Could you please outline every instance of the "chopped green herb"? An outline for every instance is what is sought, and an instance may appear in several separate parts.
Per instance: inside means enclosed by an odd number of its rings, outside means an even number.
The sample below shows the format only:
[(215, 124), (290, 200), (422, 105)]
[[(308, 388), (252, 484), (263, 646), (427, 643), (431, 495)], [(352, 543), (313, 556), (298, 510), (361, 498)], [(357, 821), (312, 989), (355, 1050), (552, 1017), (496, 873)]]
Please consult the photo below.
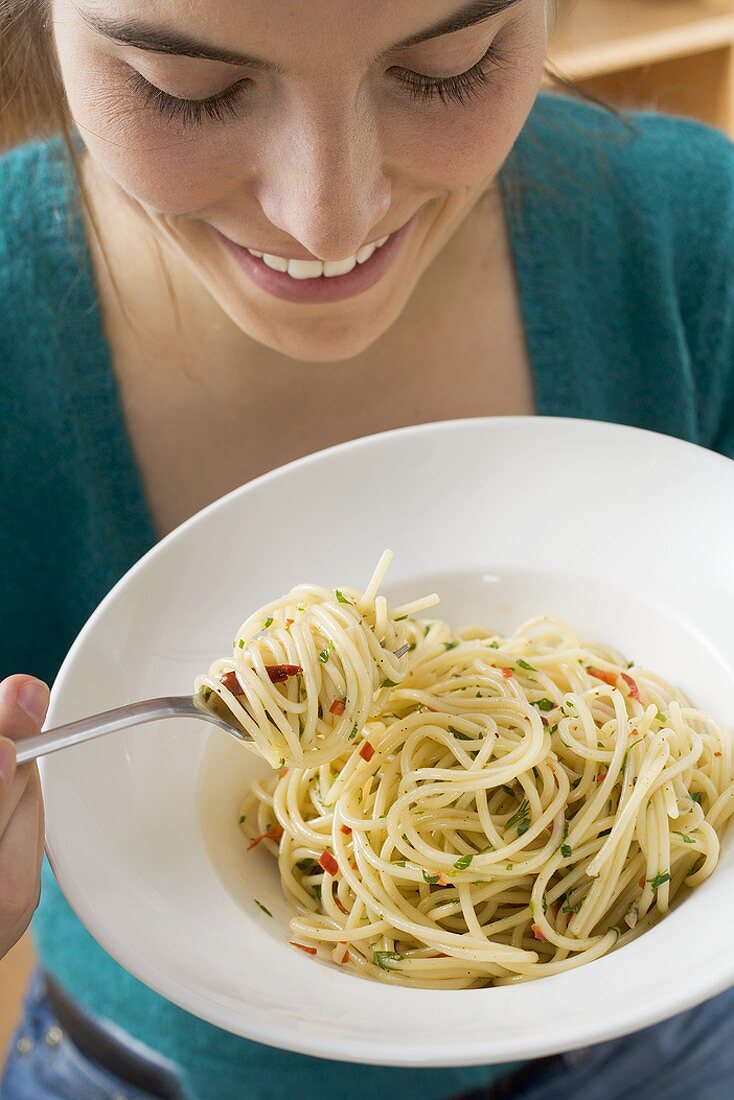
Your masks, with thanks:
[(691, 799), (693, 801), (700, 804), (702, 799), (703, 792), (699, 791), (694, 792), (690, 792), (689, 796)]
[(527, 799), (523, 799), (518, 808), (508, 821), (505, 828), (509, 830), (517, 824), (518, 830), (518, 835), (523, 835), (529, 826), (529, 803)]
[(296, 862), (296, 867), (303, 872), (307, 872), (313, 869), (316, 865), (317, 861), (311, 857), (304, 857)]
[(241, 815), (239, 818), (239, 824), (242, 825), (246, 820), (246, 815)]
[(655, 717), (658, 722), (664, 724), (667, 722), (666, 716), (659, 711), (658, 711)]
[(454, 862), (454, 868), (461, 870), (466, 869), (471, 863), (474, 857), (473, 853), (467, 854), (460, 857)]
[(253, 899), (258, 907), (267, 915), (272, 918), (273, 914), (261, 903), (257, 899)]
[(558, 730), (558, 725), (556, 722), (549, 730), (549, 734), (551, 735), (555, 734)]
[(403, 867), (403, 869), (406, 865), (406, 861), (404, 860), (398, 860), (400, 861), (395, 861), (394, 865), (396, 866)]
[(427, 636), (431, 628), (432, 623), (431, 625), (430, 623), (425, 626), (424, 631), (424, 637)]
[(503, 784), (502, 788), (505, 792), (514, 797), (515, 793), (514, 789), (509, 785)]
[(497, 649), (501, 648), (500, 647), (499, 643), (497, 641), (493, 641), (489, 643), (490, 648)]
[(571, 788), (573, 789), (577, 788), (581, 781), (582, 777), (580, 776), (574, 780), (571, 784)]
[(628, 760), (629, 755), (631, 751), (634, 747), (640, 743), (646, 738), (640, 737), (631, 744), (627, 749), (624, 756), (622, 766), (622, 771), (626, 768)]
[(422, 876), (425, 882), (429, 884), (434, 884), (438, 882), (439, 874), (431, 875), (424, 869), (422, 871)]
[(409, 651), (412, 651), (416, 649), (416, 643), (412, 641), (409, 645)]
[(286, 759), (281, 757), (279, 760), (279, 767), (284, 767), (286, 762), (285, 760)]
[(509, 871), (513, 869), (513, 863), (509, 862), (511, 863), (506, 864), (505, 870)]
[(349, 741), (353, 740), (356, 736), (358, 732), (358, 728), (357, 724), (354, 724), (351, 732), (349, 736)]
[(529, 671), (537, 672), (539, 670), (521, 658), (516, 663), (517, 667)]
[(328, 646), (321, 651), (318, 658), (321, 663), (327, 663), (329, 659), (330, 653), (333, 647), (333, 643), (329, 643)]
[(475, 739), (470, 736), (460, 731), (453, 726), (449, 725), (447, 730), (460, 740), (469, 741)]
[(337, 589), (335, 592), (338, 602), (345, 604), (352, 605), (352, 602), (345, 597), (341, 591)]
[(459, 640), (452, 640), (452, 641), (442, 643), (447, 651), (451, 650), (455, 648), (459, 645)]
[(381, 688), (389, 687), (393, 687), (397, 686), (396, 682), (391, 681), (388, 677), (382, 681)]
[(238, 647), (242, 649), (245, 647), (245, 643), (244, 639), (240, 639), (238, 642)]
[(206, 701), (208, 700), (212, 693), (212, 689), (209, 687), (205, 687), (201, 692), (203, 700)]
[(403, 956), (395, 952), (381, 951), (373, 951), (373, 957), (374, 963), (384, 970), (396, 969), (393, 964), (403, 961)]
[(654, 893), (661, 885), (670, 880), (671, 876), (669, 872), (665, 872), (658, 874), (653, 880), (648, 880)]
[(273, 623), (275, 618), (271, 617), (267, 617), (265, 621), (264, 626), (266, 629), (270, 627)]
[(404, 621), (408, 618), (407, 614), (394, 618), (393, 622), (399, 622)]
[(560, 850), (561, 854), (564, 858), (570, 858), (572, 854), (572, 847), (565, 843), (560, 846)]
[(540, 710), (544, 712), (548, 712), (554, 709), (555, 705), (552, 700), (546, 698), (534, 701), (532, 705), (536, 706)]
[(687, 834), (679, 831), (673, 831), (675, 836), (676, 835), (680, 836), (686, 844), (696, 844), (696, 839)]

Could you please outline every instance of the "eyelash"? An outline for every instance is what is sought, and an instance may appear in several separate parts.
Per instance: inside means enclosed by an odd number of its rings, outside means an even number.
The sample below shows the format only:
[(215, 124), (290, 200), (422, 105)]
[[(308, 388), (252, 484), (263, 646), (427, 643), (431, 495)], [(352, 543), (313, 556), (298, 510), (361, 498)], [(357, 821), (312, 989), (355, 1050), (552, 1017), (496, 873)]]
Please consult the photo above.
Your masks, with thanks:
[(471, 68), (462, 73), (446, 78), (430, 77), (407, 70), (396, 70), (396, 76), (406, 87), (411, 98), (425, 102), (438, 98), (445, 105), (452, 103), (464, 106), (477, 97), (489, 81), (490, 70), (499, 67), (502, 58), (494, 42), (481, 59)]
[(205, 119), (220, 122), (237, 117), (237, 105), (240, 97), (250, 82), (247, 78), (237, 81), (222, 92), (200, 100), (189, 100), (170, 95), (148, 81), (136, 70), (131, 70), (129, 77), (134, 94), (141, 96), (146, 107), (151, 107), (171, 121), (179, 120), (184, 125), (201, 124)]
[[(219, 94), (198, 100), (184, 99), (170, 95), (148, 81), (135, 69), (128, 74), (134, 94), (141, 97), (145, 105), (154, 109), (170, 121), (178, 120), (184, 125), (201, 124), (206, 120), (223, 122), (237, 117), (238, 102), (250, 80), (246, 78), (238, 81)], [(479, 61), (465, 72), (446, 78), (431, 77), (408, 70), (395, 69), (395, 74), (412, 99), (427, 103), (437, 98), (445, 105), (452, 103), (464, 106), (478, 96), (489, 80), (489, 69), (499, 67), (501, 58), (494, 42)]]

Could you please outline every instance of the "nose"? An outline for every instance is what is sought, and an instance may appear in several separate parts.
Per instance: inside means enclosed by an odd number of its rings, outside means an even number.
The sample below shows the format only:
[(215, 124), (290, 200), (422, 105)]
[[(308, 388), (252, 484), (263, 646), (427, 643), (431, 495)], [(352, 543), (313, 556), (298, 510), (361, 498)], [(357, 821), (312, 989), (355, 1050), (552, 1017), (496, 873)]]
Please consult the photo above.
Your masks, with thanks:
[(390, 207), (391, 187), (383, 166), (378, 129), (367, 106), (353, 105), (351, 110), (324, 109), (322, 102), (293, 111), (275, 135), (270, 134), (267, 167), (262, 177), (258, 198), (268, 220), (321, 260), (339, 260), (355, 254), (382, 220)]

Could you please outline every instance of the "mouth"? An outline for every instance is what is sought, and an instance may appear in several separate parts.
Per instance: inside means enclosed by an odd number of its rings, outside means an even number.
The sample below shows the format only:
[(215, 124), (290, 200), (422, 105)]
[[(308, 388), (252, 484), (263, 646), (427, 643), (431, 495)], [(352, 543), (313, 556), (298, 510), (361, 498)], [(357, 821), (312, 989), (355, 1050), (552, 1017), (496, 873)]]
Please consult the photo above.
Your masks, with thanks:
[(319, 304), (347, 299), (362, 293), (379, 281), (392, 264), (409, 227), (412, 218), (398, 230), (364, 245), (352, 256), (337, 260), (296, 259), (265, 253), (239, 245), (217, 231), (223, 245), (258, 286), (281, 299), (304, 304)]

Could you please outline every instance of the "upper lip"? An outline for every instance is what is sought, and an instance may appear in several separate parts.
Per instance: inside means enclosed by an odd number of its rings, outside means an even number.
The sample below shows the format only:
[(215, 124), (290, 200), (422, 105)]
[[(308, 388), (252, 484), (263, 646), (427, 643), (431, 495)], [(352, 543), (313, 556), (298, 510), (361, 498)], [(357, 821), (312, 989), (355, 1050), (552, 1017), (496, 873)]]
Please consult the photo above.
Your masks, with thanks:
[[(249, 249), (288, 260), (300, 260), (324, 262), (318, 257), (303, 249), (295, 249), (291, 244), (281, 250), (269, 247), (265, 248), (252, 244), (241, 244), (231, 238), (227, 238), (242, 248)], [(384, 230), (359, 247), (361, 248), (368, 244), (372, 244), (384, 237), (390, 236), (395, 233), (405, 225), (407, 221), (393, 230)], [(339, 259), (346, 259), (346, 257), (339, 257)]]

